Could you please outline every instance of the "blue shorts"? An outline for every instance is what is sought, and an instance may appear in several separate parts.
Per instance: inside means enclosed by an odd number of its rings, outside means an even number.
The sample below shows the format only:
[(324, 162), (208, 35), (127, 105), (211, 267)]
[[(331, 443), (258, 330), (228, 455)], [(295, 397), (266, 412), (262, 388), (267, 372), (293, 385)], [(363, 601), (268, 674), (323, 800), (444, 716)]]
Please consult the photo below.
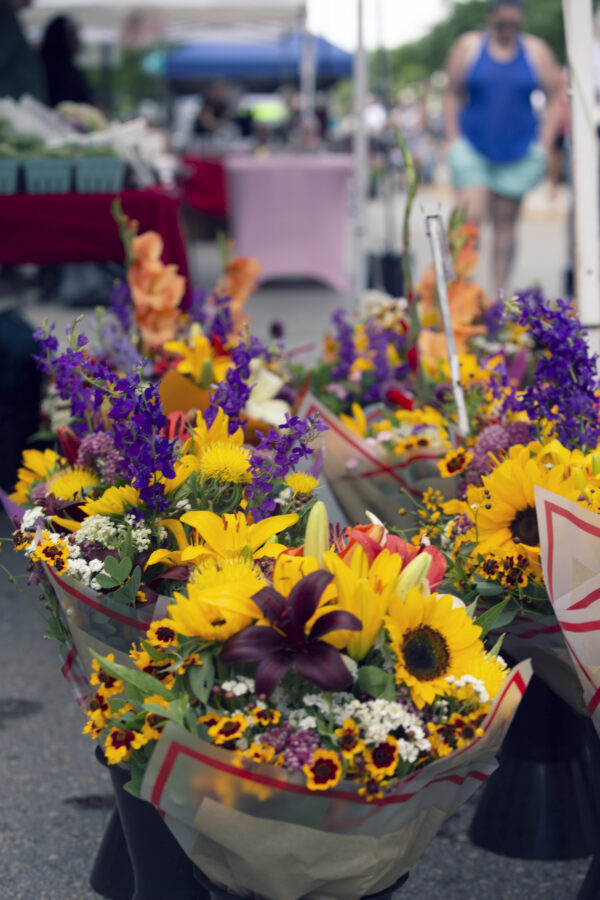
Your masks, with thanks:
[(507, 163), (496, 163), (479, 153), (467, 139), (461, 136), (452, 142), (446, 153), (446, 161), (450, 169), (454, 187), (459, 190), (472, 187), (484, 187), (496, 194), (509, 197), (521, 197), (544, 179), (547, 167), (547, 153), (539, 143), (532, 144), (526, 155), (515, 162)]

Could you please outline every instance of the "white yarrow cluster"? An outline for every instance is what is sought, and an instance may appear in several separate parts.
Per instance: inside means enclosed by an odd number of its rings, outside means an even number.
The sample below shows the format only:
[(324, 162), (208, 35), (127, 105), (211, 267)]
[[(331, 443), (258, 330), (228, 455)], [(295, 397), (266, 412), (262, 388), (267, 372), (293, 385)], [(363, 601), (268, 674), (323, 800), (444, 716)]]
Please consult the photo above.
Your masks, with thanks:
[(123, 522), (115, 522), (107, 515), (94, 515), (85, 519), (74, 537), (77, 544), (90, 543), (96, 543), (108, 550), (118, 551), (123, 545), (128, 533), (130, 533), (135, 552), (141, 552), (151, 548), (152, 531), (150, 527), (142, 522), (136, 520), (134, 515), (126, 516)]
[(103, 561), (98, 559), (86, 560), (81, 554), (81, 549), (77, 544), (73, 544), (70, 548), (69, 556), (67, 560), (66, 569), (66, 574), (72, 576), (86, 586), (94, 590), (102, 590), (95, 577), (103, 568)]
[(23, 516), (22, 521), (20, 526), (22, 531), (35, 531), (38, 526), (40, 519), (45, 519), (45, 512), (41, 506), (35, 506), (30, 509), (26, 510)]
[(244, 676), (239, 676), (235, 679), (232, 679), (221, 683), (221, 689), (226, 693), (232, 692), (236, 697), (254, 693), (254, 680)]

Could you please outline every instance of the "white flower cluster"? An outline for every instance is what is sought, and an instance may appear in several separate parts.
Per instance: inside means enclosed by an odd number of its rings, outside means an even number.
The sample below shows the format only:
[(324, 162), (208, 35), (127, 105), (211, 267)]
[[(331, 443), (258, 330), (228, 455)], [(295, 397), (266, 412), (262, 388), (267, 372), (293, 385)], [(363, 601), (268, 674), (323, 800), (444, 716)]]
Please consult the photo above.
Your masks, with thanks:
[(22, 531), (35, 531), (39, 524), (40, 519), (44, 520), (45, 516), (44, 509), (40, 506), (35, 506), (30, 509), (26, 510), (22, 518), (21, 527)]
[(299, 710), (293, 710), (288, 717), (289, 724), (294, 728), (305, 731), (317, 729), (317, 720), (315, 716), (306, 713), (306, 710), (301, 709)]
[[(430, 750), (430, 744), (421, 720), (398, 702), (376, 699), (363, 702), (347, 694), (332, 694), (331, 714), (337, 726), (342, 726), (345, 719), (352, 718), (359, 727), (363, 738), (368, 746), (375, 746), (385, 740), (388, 735), (401, 732), (402, 737), (397, 737), (400, 758), (412, 764), (418, 759), (420, 752)], [(327, 698), (322, 695), (306, 694), (303, 698), (304, 706), (315, 708), (328, 717), (330, 713), (330, 707)]]
[(77, 544), (73, 544), (70, 548), (69, 556), (67, 560), (66, 569), (66, 574), (71, 576), (93, 590), (102, 590), (95, 576), (103, 569), (103, 561), (98, 559), (87, 560), (81, 554), (81, 549)]
[(470, 685), (482, 704), (489, 701), (489, 695), (485, 683), (481, 680), (474, 677), (468, 674), (464, 674), (458, 679), (451, 675), (446, 677), (446, 681), (458, 688), (464, 687)]
[[(142, 522), (137, 521), (134, 515), (126, 516), (123, 522), (115, 522), (109, 516), (101, 515), (95, 515), (85, 519), (75, 535), (75, 540), (77, 544), (87, 543), (96, 543), (108, 550), (119, 550), (130, 532), (135, 553), (150, 549), (152, 534), (151, 528)], [(159, 536), (162, 540), (166, 535), (165, 529), (161, 529), (163, 533)]]
[(254, 679), (243, 676), (238, 676), (237, 678), (222, 682), (220, 686), (223, 691), (227, 693), (229, 692), (233, 693), (235, 697), (250, 694), (254, 692)]

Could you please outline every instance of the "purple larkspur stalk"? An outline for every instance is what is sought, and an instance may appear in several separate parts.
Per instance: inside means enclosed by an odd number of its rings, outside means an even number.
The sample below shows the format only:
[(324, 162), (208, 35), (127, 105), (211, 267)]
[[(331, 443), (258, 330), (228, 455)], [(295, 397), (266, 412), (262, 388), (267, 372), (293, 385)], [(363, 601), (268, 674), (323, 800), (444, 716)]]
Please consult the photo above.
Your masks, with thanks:
[(344, 379), (348, 377), (353, 363), (356, 357), (356, 353), (354, 343), (354, 334), (352, 326), (347, 322), (344, 308), (339, 308), (334, 313), (332, 317), (332, 321), (336, 329), (336, 340), (338, 344), (338, 362), (331, 372), (332, 379)]
[(110, 308), (113, 313), (119, 322), (124, 333), (128, 334), (131, 329), (133, 321), (133, 303), (129, 286), (126, 282), (122, 282), (113, 290), (110, 296)]

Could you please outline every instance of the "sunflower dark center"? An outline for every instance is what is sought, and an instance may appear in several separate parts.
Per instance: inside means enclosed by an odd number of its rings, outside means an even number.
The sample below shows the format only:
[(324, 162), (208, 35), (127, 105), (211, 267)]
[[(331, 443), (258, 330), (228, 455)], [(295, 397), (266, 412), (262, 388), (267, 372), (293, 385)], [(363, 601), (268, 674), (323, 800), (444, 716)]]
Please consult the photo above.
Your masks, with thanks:
[(535, 546), (539, 544), (539, 535), (536, 511), (534, 507), (529, 506), (524, 509), (518, 511), (514, 517), (510, 525), (510, 530), (512, 535), (516, 542), (520, 542), (529, 545)]
[(447, 670), (450, 660), (450, 655), (445, 638), (440, 632), (427, 625), (422, 625), (406, 633), (402, 647), (402, 652), (405, 666), (409, 673), (421, 681), (428, 681), (443, 675)]

